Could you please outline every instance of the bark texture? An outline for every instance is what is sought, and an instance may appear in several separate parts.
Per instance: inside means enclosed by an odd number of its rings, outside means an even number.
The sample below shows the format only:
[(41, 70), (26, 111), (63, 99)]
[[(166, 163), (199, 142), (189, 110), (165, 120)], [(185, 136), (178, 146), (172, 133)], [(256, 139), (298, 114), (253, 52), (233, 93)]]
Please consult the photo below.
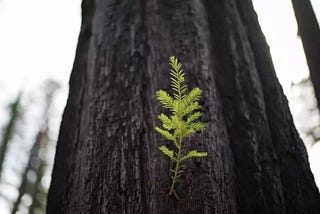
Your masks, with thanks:
[[(320, 209), (320, 196), (309, 167), (306, 150), (294, 126), (286, 98), (276, 77), (267, 45), (260, 28), (250, 0), (194, 0), (190, 1), (170, 0), (125, 0), (121, 1), (83, 0), (83, 18), (76, 57), (70, 81), (70, 93), (64, 114), (58, 141), (52, 180), (48, 198), (47, 213), (87, 213), (148, 213), (152, 214), (189, 213), (253, 214), (274, 213), (318, 213)], [(155, 92), (160, 89), (169, 89), (168, 58), (171, 54), (179, 57), (184, 66), (189, 87), (199, 86), (204, 92), (202, 102), (203, 120), (208, 124), (204, 134), (190, 139), (189, 148), (208, 152), (208, 157), (186, 163), (187, 169), (176, 190), (180, 197), (179, 201), (167, 196), (170, 184), (169, 171), (172, 164), (157, 148), (166, 143), (154, 130), (154, 126), (159, 124), (156, 117), (162, 110), (160, 104), (156, 101)]]
[(303, 45), (306, 58), (310, 73), (310, 78), (313, 85), (318, 106), (320, 110), (320, 31), (318, 23), (310, 1), (311, 0), (292, 0), (292, 2), (298, 26), (298, 34), (301, 38)]

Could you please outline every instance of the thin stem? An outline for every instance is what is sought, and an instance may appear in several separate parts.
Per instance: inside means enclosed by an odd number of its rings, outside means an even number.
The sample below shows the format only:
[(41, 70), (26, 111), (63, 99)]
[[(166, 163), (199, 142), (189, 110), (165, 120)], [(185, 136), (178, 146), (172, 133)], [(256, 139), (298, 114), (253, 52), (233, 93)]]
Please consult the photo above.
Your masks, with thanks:
[(182, 82), (178, 81), (179, 87), (178, 86), (179, 90), (179, 99), (181, 102), (182, 97), (181, 96), (181, 83)]
[(180, 136), (179, 140), (178, 153), (177, 160), (174, 172), (174, 175), (172, 179), (172, 182), (169, 195), (173, 195), (171, 194), (174, 193), (174, 187), (177, 180), (178, 173), (179, 171), (179, 167), (181, 159), (181, 150), (182, 150), (181, 148), (182, 140)]

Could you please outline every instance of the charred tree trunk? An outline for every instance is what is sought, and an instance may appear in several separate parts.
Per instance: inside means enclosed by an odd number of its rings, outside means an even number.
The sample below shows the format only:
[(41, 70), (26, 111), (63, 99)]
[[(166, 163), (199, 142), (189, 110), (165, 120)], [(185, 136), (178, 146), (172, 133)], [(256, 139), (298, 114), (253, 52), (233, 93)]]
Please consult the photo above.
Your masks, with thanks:
[(318, 23), (310, 1), (311, 0), (292, 0), (292, 2), (298, 26), (298, 34), (301, 38), (304, 49), (305, 54), (310, 73), (310, 78), (313, 85), (318, 106), (320, 110), (320, 31)]
[[(70, 92), (59, 136), (51, 186), (49, 192), (47, 210), (48, 214), (65, 213), (148, 213), (152, 214), (163, 213), (243, 213), (247, 214), (280, 213), (318, 213), (320, 209), (320, 196), (309, 167), (305, 148), (294, 126), (287, 102), (275, 74), (268, 48), (260, 28), (250, 0), (225, 0), (215, 1), (207, 0), (177, 1), (170, 0), (108, 1), (93, 1), (85, 0), (82, 5), (83, 18), (76, 57), (70, 81)], [(154, 96), (157, 89), (169, 89), (168, 68), (168, 58), (171, 54), (178, 56), (184, 65), (190, 87), (199, 86), (205, 91), (202, 102), (204, 119), (208, 126), (203, 135), (193, 139), (189, 147), (208, 152), (208, 158), (188, 161), (186, 172), (176, 190), (180, 197), (179, 201), (168, 197), (170, 161), (158, 151), (158, 146), (166, 143), (153, 129), (158, 123), (156, 116), (162, 111)]]

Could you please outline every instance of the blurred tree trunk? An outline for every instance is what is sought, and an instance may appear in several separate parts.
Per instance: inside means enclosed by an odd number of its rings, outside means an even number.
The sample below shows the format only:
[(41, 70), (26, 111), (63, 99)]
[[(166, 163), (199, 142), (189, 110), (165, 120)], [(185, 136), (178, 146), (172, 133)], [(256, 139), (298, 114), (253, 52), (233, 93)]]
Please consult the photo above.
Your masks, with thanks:
[[(45, 202), (46, 195), (46, 191), (43, 186), (41, 182), (46, 168), (46, 162), (47, 148), (49, 141), (49, 123), (50, 115), (49, 111), (51, 107), (53, 100), (54, 94), (59, 87), (59, 83), (52, 80), (47, 80), (44, 85), (45, 85), (44, 92), (45, 90), (45, 102), (43, 114), (40, 129), (37, 134), (35, 141), (30, 152), (29, 159), (27, 164), (22, 175), (21, 183), (18, 189), (18, 196), (13, 205), (12, 210), (12, 214), (17, 213), (21, 204), (23, 195), (27, 194), (32, 198), (32, 202), (28, 209), (30, 214), (39, 213), (45, 213), (46, 201)], [(34, 176), (34, 180), (30, 179), (30, 175)]]
[(18, 196), (14, 203), (13, 202), (12, 212), (10, 213), (15, 214), (19, 209), (19, 207), (21, 203), (22, 198), (26, 193), (30, 193), (34, 191), (32, 180), (31, 182), (28, 177), (28, 173), (32, 173), (33, 171), (37, 171), (38, 168), (40, 163), (39, 155), (39, 151), (41, 147), (41, 143), (42, 145), (45, 141), (45, 139), (47, 136), (47, 130), (43, 131), (40, 131), (37, 136), (34, 144), (31, 150), (28, 162), (24, 171), (22, 175), (22, 178), (20, 186), (18, 189)]
[(305, 54), (310, 73), (310, 78), (314, 88), (315, 94), (317, 101), (318, 107), (320, 110), (320, 31), (318, 23), (310, 1), (311, 0), (292, 0), (292, 2), (298, 26), (298, 34), (301, 38), (304, 49)]
[[(48, 200), (47, 213), (80, 213), (148, 213), (152, 214), (165, 213), (243, 213), (247, 214), (280, 213), (318, 213), (320, 209), (320, 196), (309, 167), (306, 150), (294, 126), (287, 101), (275, 74), (268, 48), (260, 28), (250, 0), (192, 1), (155, 0), (123, 1), (95, 1), (83, 0), (83, 17), (77, 52), (70, 81), (70, 92), (60, 131)], [(205, 91), (202, 101), (203, 119), (208, 126), (204, 134), (192, 139), (188, 147), (208, 152), (208, 157), (187, 162), (185, 173), (176, 190), (181, 200), (168, 197), (170, 181), (169, 175), (170, 163), (157, 148), (166, 143), (154, 130), (154, 126), (159, 124), (156, 117), (162, 110), (154, 95), (157, 89), (169, 89), (168, 58), (171, 54), (179, 57), (184, 66), (190, 87), (199, 86)]]
[(39, 170), (38, 168), (37, 175), (37, 179), (35, 185), (34, 193), (32, 195), (32, 203), (29, 208), (29, 214), (41, 213), (45, 213), (46, 204), (47, 190), (43, 185), (41, 182), (45, 172), (45, 169), (47, 165), (47, 163), (42, 160), (41, 159)]
[(0, 177), (1, 177), (6, 154), (7, 154), (7, 151), (8, 145), (14, 134), (15, 130), (16, 123), (20, 115), (20, 108), (21, 92), (16, 99), (10, 106), (10, 110), (9, 121), (3, 132), (3, 136), (0, 147)]
[(36, 178), (35, 184), (34, 182), (32, 190), (30, 193), (32, 199), (32, 203), (29, 208), (29, 214), (36, 214), (45, 213), (46, 204), (47, 190), (44, 186), (42, 182), (42, 178), (44, 177), (46, 168), (47, 166), (46, 155), (47, 151), (47, 146), (49, 142), (48, 134), (48, 130), (45, 130), (45, 135), (40, 145), (38, 159), (38, 166), (35, 170)]

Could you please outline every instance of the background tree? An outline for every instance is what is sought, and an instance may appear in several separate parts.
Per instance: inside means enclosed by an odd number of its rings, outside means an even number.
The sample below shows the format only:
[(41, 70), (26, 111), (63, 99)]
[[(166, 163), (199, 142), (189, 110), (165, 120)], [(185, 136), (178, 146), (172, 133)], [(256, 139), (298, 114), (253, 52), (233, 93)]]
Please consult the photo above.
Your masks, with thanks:
[(318, 23), (310, 1), (311, 0), (292, 0), (292, 4), (294, 9), (294, 11), (298, 26), (298, 34), (301, 38), (304, 49), (305, 54), (310, 73), (310, 78), (314, 88), (315, 94), (317, 101), (318, 107), (320, 110), (320, 31)]
[(13, 136), (15, 132), (16, 124), (20, 116), (20, 106), (21, 94), (20, 92), (16, 99), (10, 106), (10, 111), (9, 120), (7, 125), (4, 130), (2, 139), (0, 147), (0, 179), (3, 170), (4, 160), (5, 162), (5, 157), (7, 153), (8, 145)]
[[(37, 172), (41, 162), (39, 158), (39, 152), (42, 144), (46, 143), (47, 131), (48, 130), (43, 130), (45, 131), (40, 131), (37, 136), (34, 144), (30, 152), (29, 160), (23, 173), (21, 183), (18, 189), (18, 196), (14, 203), (13, 202), (12, 212), (10, 213), (14, 214), (18, 212), (22, 199), (22, 197), (26, 194), (28, 194), (32, 196), (36, 194), (37, 188), (34, 187), (36, 187), (29, 177), (31, 173), (34, 175), (39, 175), (33, 172)], [(36, 178), (36, 182), (35, 184), (38, 184), (37, 181), (40, 178)], [(33, 197), (31, 201), (35, 200)]]
[[(224, 213), (318, 213), (320, 209), (320, 196), (309, 167), (305, 148), (294, 126), (287, 102), (275, 74), (269, 51), (250, 0), (196, 1), (141, 0), (137, 1), (95, 1), (83, 0), (83, 18), (76, 57), (70, 81), (70, 93), (63, 117), (58, 141), (52, 180), (49, 192), (47, 213)], [(170, 162), (157, 148), (165, 143), (154, 130), (160, 109), (155, 96), (156, 90), (169, 88), (167, 58), (171, 55), (176, 55), (181, 59), (188, 74), (190, 87), (199, 86), (203, 89), (202, 110), (207, 127), (203, 135), (191, 139), (188, 148), (208, 152), (208, 157), (197, 160), (189, 160), (188, 167), (176, 188), (180, 201), (168, 196)]]
[[(46, 198), (46, 191), (44, 187), (41, 182), (43, 177), (45, 173), (47, 148), (49, 141), (48, 134), (49, 136), (49, 121), (50, 115), (49, 111), (53, 100), (54, 94), (59, 87), (59, 84), (56, 82), (51, 80), (47, 80), (45, 84), (45, 101), (44, 110), (41, 123), (40, 128), (35, 139), (35, 141), (31, 149), (28, 161), (22, 175), (21, 183), (18, 189), (18, 196), (13, 204), (11, 213), (13, 214), (17, 213), (21, 205), (22, 197), (27, 194), (31, 196), (32, 202), (29, 208), (29, 214), (40, 213), (45, 213), (45, 208), (46, 204), (44, 198)], [(33, 177), (35, 179), (29, 179)]]

